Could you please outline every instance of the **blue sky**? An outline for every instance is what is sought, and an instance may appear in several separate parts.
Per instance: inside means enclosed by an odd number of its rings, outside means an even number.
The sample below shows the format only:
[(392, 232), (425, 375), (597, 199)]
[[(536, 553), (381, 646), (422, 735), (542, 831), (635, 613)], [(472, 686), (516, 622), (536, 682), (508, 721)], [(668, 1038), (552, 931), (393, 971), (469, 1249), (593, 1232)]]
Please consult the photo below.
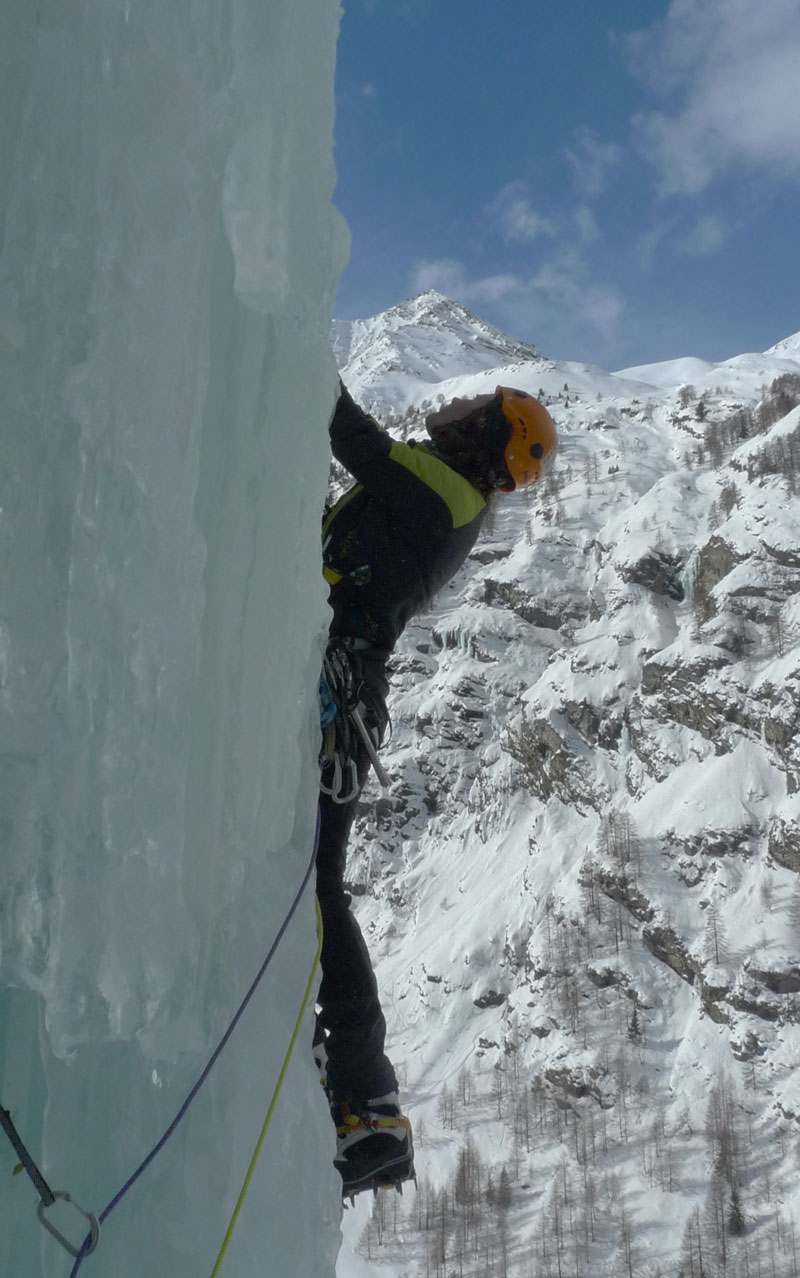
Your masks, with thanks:
[(428, 287), (437, 288), (555, 358), (584, 360), (612, 368), (689, 354), (715, 359), (766, 348), (800, 327), (800, 0), (415, 0), (346, 0), (338, 48), (335, 200), (352, 229), (351, 259), (342, 280), (334, 314), (343, 320), (370, 316)]

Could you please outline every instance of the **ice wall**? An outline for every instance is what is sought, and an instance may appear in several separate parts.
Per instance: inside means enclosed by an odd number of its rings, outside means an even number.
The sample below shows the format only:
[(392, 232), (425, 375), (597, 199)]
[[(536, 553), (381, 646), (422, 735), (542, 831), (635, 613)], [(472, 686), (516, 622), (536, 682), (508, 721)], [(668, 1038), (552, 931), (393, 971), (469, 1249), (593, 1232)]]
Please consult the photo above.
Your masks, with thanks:
[[(318, 520), (327, 470), (326, 426), (336, 382), (327, 340), (333, 296), (346, 251), (346, 233), (331, 203), (334, 57), (340, 10), (333, 0), (6, 0), (0, 9), (0, 450), (0, 1097), (50, 1182), (95, 1213), (103, 1209), (172, 1120), (257, 970), (310, 860), (314, 822), (314, 688), (326, 610), (319, 575)], [(172, 1140), (105, 1224), (99, 1247), (81, 1266), (82, 1278), (199, 1277), (211, 1271), (286, 1049), (314, 951), (313, 901), (309, 893), (230, 1045)], [(338, 1197), (330, 1164), (332, 1132), (307, 1048), (308, 1024), (225, 1265), (231, 1276), (331, 1274), (338, 1240)], [(73, 1263), (35, 1220), (36, 1195), (0, 1132), (0, 1274), (67, 1276)]]

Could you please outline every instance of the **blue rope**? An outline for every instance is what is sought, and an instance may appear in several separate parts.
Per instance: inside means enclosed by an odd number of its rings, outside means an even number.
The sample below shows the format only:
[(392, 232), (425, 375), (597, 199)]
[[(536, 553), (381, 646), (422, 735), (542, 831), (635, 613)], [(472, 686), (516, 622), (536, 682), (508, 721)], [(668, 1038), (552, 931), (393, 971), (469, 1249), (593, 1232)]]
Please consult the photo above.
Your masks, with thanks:
[[(97, 1218), (98, 1225), (102, 1225), (160, 1152), (173, 1134), (208, 1077), (213, 1067), (224, 1049), (263, 977), (295, 913), (315, 866), (320, 830), (319, 808), (317, 812), (315, 839), (311, 859), (297, 893), (268, 953), (234, 1016), (207, 1064), (173, 1120), (159, 1141)], [(90, 1232), (84, 1240), (69, 1278), (76, 1278), (82, 1264), (92, 1247), (92, 1236)]]

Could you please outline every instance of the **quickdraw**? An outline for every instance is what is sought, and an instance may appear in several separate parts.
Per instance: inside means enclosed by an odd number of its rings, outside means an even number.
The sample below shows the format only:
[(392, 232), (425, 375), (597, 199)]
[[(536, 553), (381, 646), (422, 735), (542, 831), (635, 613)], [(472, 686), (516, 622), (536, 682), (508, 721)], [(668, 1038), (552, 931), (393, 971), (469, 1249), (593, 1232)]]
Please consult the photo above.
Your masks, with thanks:
[(321, 773), (320, 790), (338, 804), (347, 804), (357, 797), (359, 790), (356, 746), (351, 728), (355, 729), (381, 785), (385, 788), (390, 787), (390, 780), (377, 755), (377, 733), (374, 738), (364, 721), (361, 698), (363, 683), (357, 652), (347, 646), (347, 640), (330, 643), (323, 662), (323, 674), (320, 683), (320, 703), (323, 744), (320, 756)]
[[(37, 1191), (40, 1200), (37, 1206), (37, 1214), (41, 1224), (73, 1258), (82, 1254), (88, 1255), (96, 1248), (100, 1235), (99, 1222), (93, 1214), (86, 1211), (65, 1191), (53, 1191), (50, 1187), (28, 1151), (13, 1122), (10, 1112), (0, 1107), (0, 1123), (21, 1161), (14, 1171), (15, 1175), (22, 1170), (26, 1172)], [(89, 1223), (89, 1235), (82, 1237), (80, 1244), (76, 1246), (46, 1215), (47, 1210), (53, 1207), (59, 1200), (69, 1204)]]

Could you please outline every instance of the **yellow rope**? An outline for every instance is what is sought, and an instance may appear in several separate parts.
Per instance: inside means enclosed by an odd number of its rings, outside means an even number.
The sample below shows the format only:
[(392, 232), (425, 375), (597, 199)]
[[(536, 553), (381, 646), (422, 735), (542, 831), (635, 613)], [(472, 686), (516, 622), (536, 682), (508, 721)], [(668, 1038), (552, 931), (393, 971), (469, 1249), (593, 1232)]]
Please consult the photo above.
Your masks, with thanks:
[(234, 1231), (252, 1179), (261, 1152), (297, 1041), (302, 1023), (311, 998), (317, 967), (320, 960), (323, 938), (322, 917), (318, 899), (315, 897), (317, 928), (317, 947), (303, 1000), (270, 1104), (232, 1215), (218, 1256), (210, 1277), (217, 1278)]

